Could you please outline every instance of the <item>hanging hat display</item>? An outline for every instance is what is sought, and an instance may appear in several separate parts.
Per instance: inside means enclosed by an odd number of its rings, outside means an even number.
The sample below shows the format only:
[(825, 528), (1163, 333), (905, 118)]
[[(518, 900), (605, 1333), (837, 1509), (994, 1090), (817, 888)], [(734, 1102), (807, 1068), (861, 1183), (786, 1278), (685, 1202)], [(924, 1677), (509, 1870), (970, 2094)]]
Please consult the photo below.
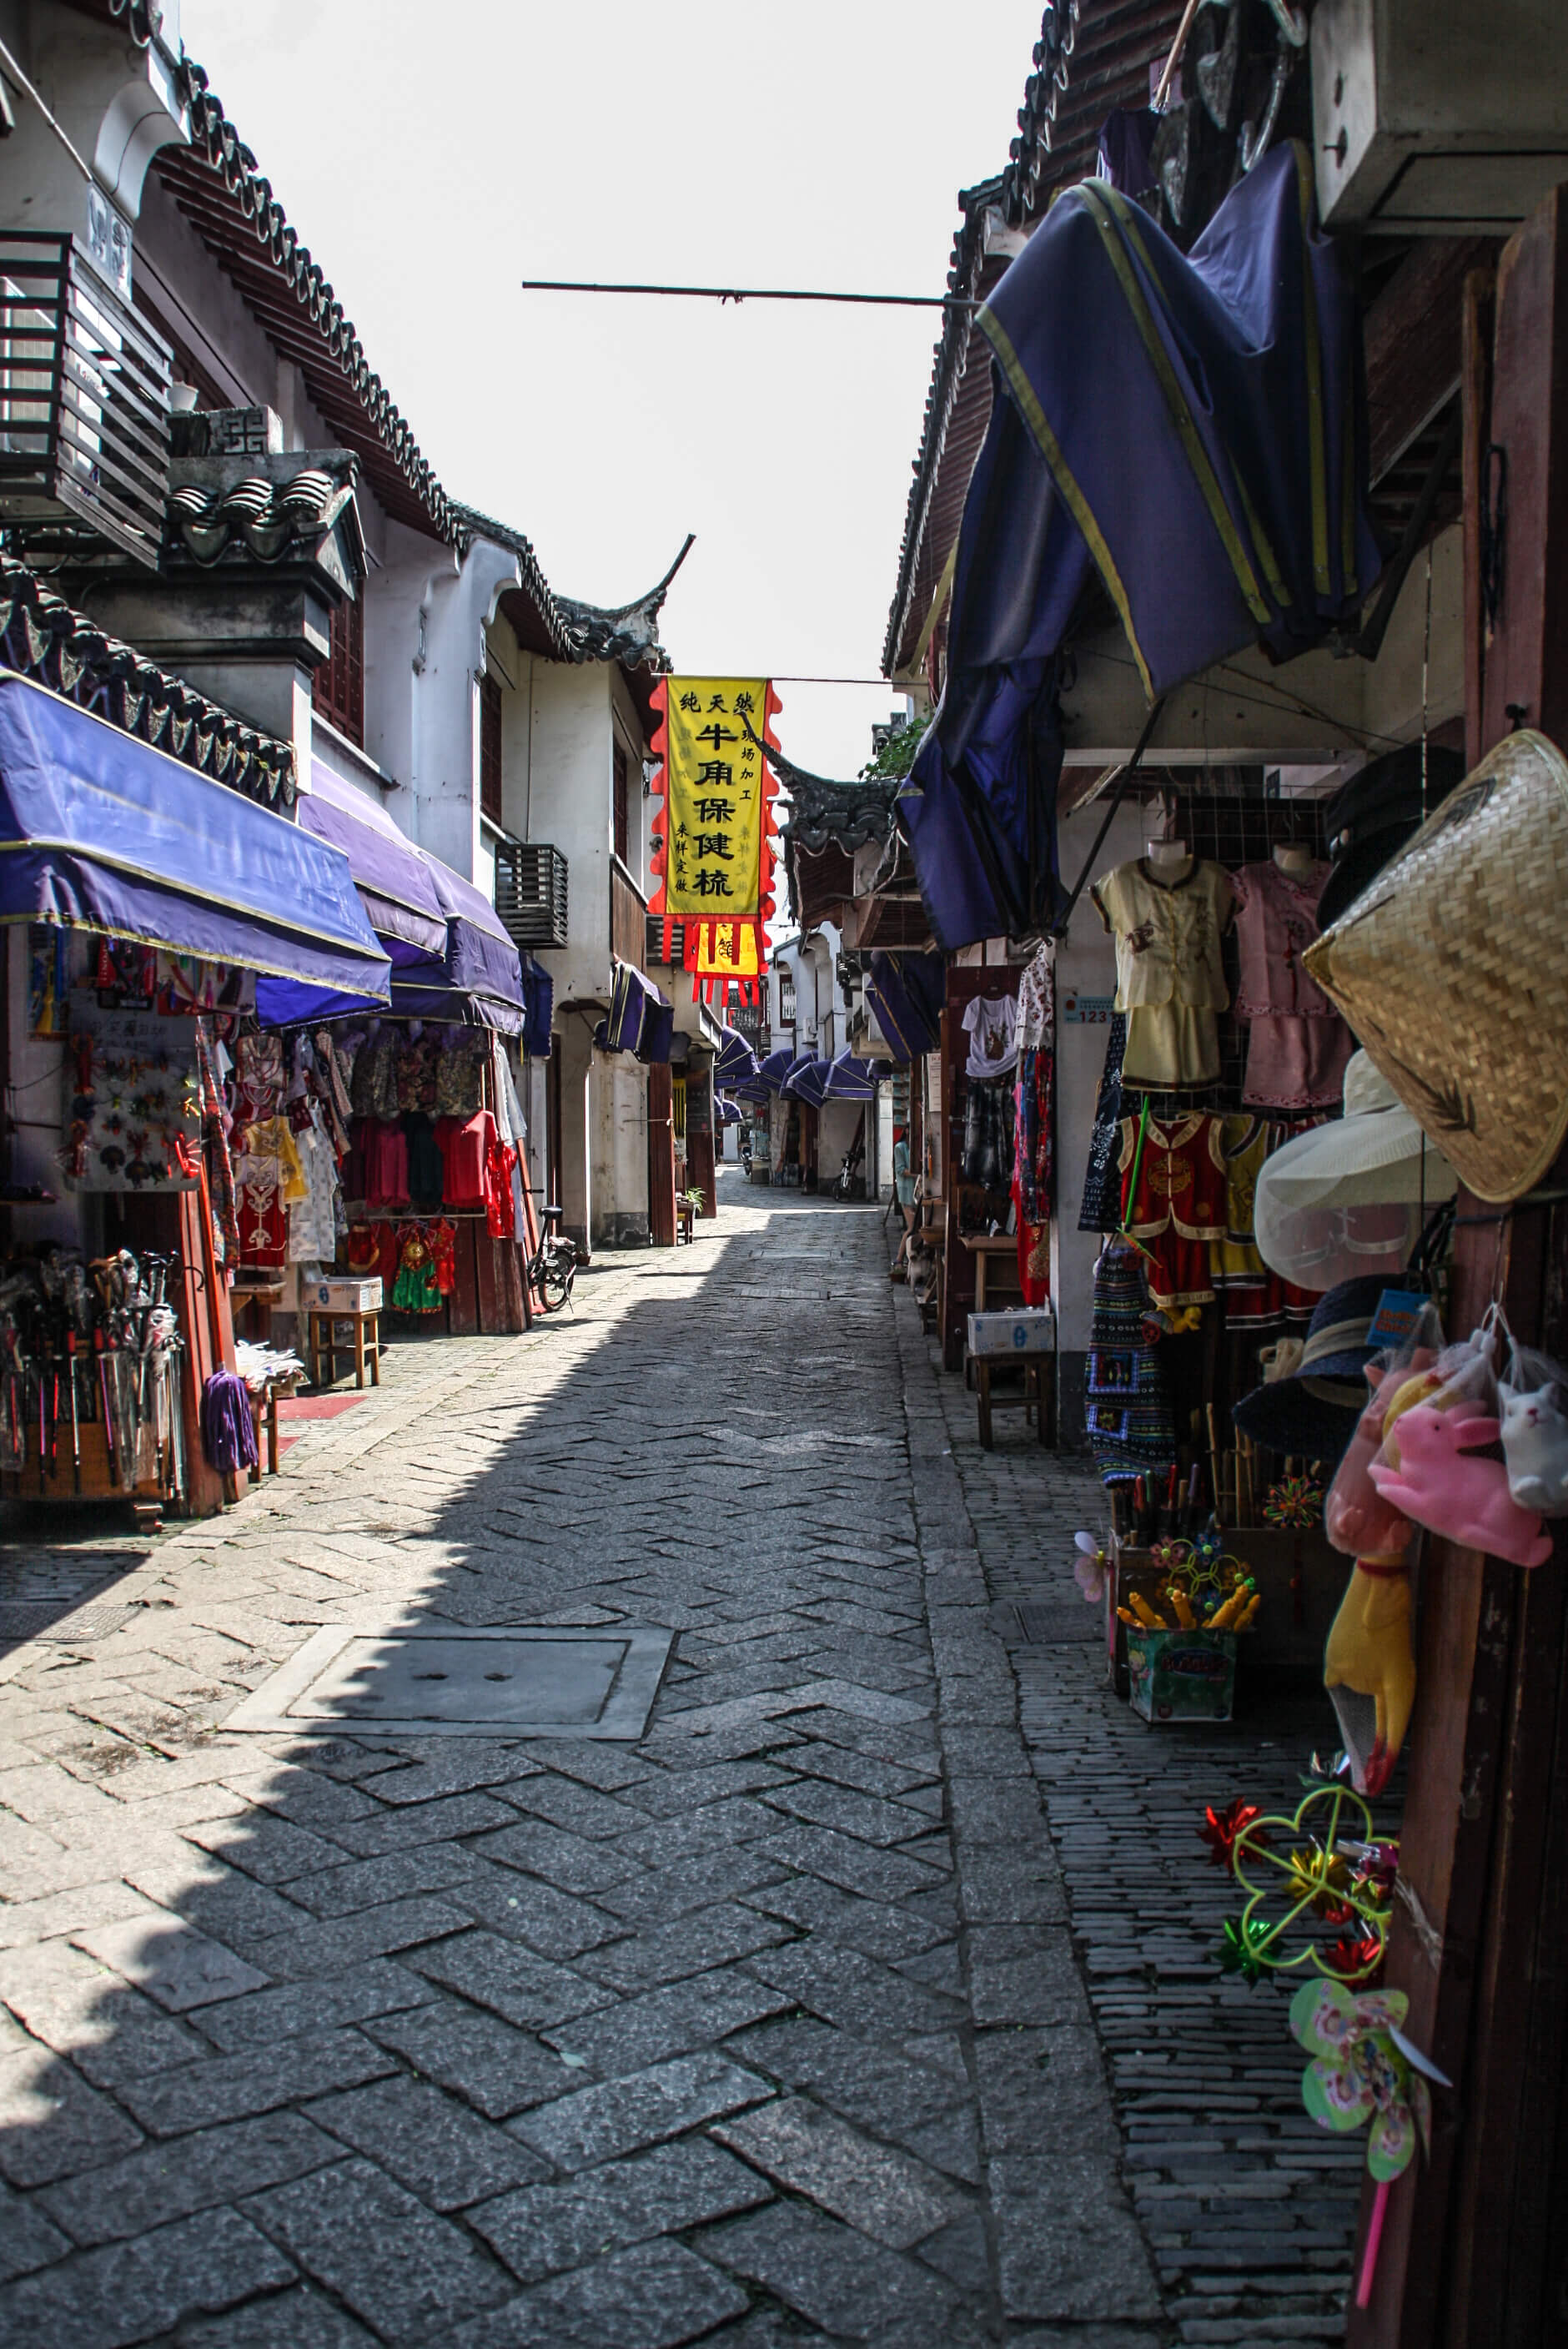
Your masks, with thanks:
[(1499, 743), (1336, 925), (1305, 949), (1305, 967), (1343, 1012), (1398, 1097), (1479, 1199), (1504, 1203), (1531, 1189), (1553, 1163), (1568, 1131), (1568, 764), (1545, 737), (1526, 729)]
[(1428, 744), (1423, 779), (1421, 743), (1405, 744), (1374, 760), (1339, 788), (1324, 808), (1324, 833), (1333, 865), (1315, 910), (1320, 931), (1335, 924), (1419, 829), (1427, 814), (1438, 808), (1464, 777), (1464, 761), (1459, 751)]
[(1367, 1396), (1363, 1368), (1375, 1351), (1368, 1334), (1385, 1288), (1384, 1278), (1378, 1275), (1343, 1282), (1326, 1293), (1315, 1307), (1301, 1354), (1285, 1374), (1268, 1381), (1233, 1406), (1233, 1422), (1253, 1440), (1278, 1453), (1323, 1460), (1327, 1466), (1336, 1464), (1352, 1437)]
[(1254, 1202), (1255, 1241), (1266, 1265), (1298, 1287), (1320, 1290), (1361, 1276), (1396, 1277), (1403, 1270), (1419, 1230), (1422, 1212), (1455, 1195), (1456, 1174), (1364, 1050), (1356, 1052), (1346, 1065), (1343, 1088), (1344, 1117), (1298, 1135), (1268, 1158), (1258, 1176)]

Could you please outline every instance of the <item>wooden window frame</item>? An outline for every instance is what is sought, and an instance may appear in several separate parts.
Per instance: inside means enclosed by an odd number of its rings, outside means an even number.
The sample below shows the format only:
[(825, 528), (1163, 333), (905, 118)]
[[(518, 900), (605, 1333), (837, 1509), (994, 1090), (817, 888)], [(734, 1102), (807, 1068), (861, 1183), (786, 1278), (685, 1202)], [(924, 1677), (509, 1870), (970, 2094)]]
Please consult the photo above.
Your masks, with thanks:
[(631, 836), (631, 757), (617, 731), (613, 740), (613, 782), (612, 798), (613, 843), (614, 854), (628, 872), (633, 870), (630, 854)]
[(502, 717), (501, 688), (497, 680), (488, 675), (480, 678), (480, 809), (482, 815), (499, 829), (503, 829)]
[(330, 653), (327, 661), (317, 666), (312, 679), (312, 709), (359, 749), (364, 749), (364, 621), (362, 595), (342, 598), (332, 611), (330, 622)]

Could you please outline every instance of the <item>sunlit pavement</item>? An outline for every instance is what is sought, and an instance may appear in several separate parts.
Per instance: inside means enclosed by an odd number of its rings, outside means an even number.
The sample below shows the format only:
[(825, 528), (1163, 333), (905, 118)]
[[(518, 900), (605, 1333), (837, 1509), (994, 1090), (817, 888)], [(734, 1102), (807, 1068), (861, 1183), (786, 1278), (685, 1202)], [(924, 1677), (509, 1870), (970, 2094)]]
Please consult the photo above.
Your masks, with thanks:
[[(1215, 1893), (1152, 1917), (1132, 1857), (1119, 1895), (1088, 1809), (1158, 1822), (1159, 1745), (1107, 1710), (1086, 1645), (1007, 1649), (994, 1599), (1072, 1599), (1070, 1534), (1086, 1486), (1014, 1422), (983, 1456), (962, 1385), (937, 1376), (907, 1295), (890, 1285), (882, 1212), (747, 1187), (733, 1172), (692, 1248), (605, 1257), (579, 1281), (577, 1309), (523, 1336), (400, 1346), (363, 1405), (301, 1426), (282, 1469), (221, 1522), (176, 1530), (95, 1590), (91, 1565), (14, 1529), (0, 1571), (5, 1590), (46, 1591), (81, 1641), (33, 1641), (0, 1662), (1, 2059), (0, 2340), (78, 2348), (159, 2340), (232, 2349), (339, 2349), (361, 2343), (655, 2349), (692, 2340), (964, 2344), (991, 2340), (1147, 2349), (1162, 2341), (1328, 2338), (1350, 2208), (1342, 2152), (1287, 2116), (1293, 2052), (1277, 2003), (1260, 2046), (1276, 2065), (1219, 2152), (1177, 2065), (1161, 2099), (1121, 2070), (1179, 2058), (1212, 2020), (1198, 2002), (1121, 2047), (1116, 2017), (1150, 2000), (1149, 1933), (1193, 1980)], [(222, 1724), (326, 1625), (634, 1625), (676, 1635), (642, 1741), (228, 1731)], [(1277, 2334), (1247, 2312), (1222, 2230), (1236, 2209), (1274, 2284)], [(1099, 1971), (1074, 1868), (1126, 1962)], [(1202, 1866), (1186, 1822), (1172, 1898)]]

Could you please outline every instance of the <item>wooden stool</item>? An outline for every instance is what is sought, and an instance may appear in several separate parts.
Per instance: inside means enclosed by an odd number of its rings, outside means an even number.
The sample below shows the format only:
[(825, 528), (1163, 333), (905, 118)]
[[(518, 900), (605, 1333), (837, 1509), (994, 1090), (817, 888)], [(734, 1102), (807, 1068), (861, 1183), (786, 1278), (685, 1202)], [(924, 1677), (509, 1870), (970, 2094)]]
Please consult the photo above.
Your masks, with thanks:
[[(335, 1336), (335, 1324), (346, 1322), (351, 1325), (356, 1388), (364, 1388), (367, 1352), (372, 1385), (379, 1386), (378, 1311), (360, 1312), (311, 1309), (307, 1318), (307, 1357), (313, 1384), (319, 1388), (329, 1387), (335, 1381), (335, 1353), (342, 1349)], [(321, 1375), (324, 1357), (327, 1374)]]
[(683, 1195), (677, 1197), (676, 1202), (676, 1244), (693, 1244), (694, 1233), (696, 1210), (693, 1201)]
[[(994, 1356), (981, 1354), (971, 1358), (977, 1396), (978, 1433), (982, 1448), (993, 1449), (993, 1410), (1019, 1408), (1035, 1413), (1039, 1443), (1049, 1447), (1053, 1441), (1051, 1428), (1054, 1413), (1054, 1360), (1050, 1355)], [(992, 1372), (998, 1364), (1008, 1369), (1021, 1368), (1024, 1375), (1021, 1391), (992, 1396)]]
[(251, 1392), (250, 1400), (258, 1453), (257, 1465), (249, 1472), (252, 1481), (259, 1482), (264, 1473), (277, 1475), (278, 1468), (277, 1382), (270, 1380), (262, 1393)]

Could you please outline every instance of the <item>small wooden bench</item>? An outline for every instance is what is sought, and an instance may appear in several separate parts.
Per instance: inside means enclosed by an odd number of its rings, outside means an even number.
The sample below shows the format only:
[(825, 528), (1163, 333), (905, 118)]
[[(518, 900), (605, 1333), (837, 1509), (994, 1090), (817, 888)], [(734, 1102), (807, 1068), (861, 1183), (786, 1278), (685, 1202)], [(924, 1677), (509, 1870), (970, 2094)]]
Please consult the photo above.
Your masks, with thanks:
[(690, 1244), (694, 1241), (696, 1211), (695, 1203), (685, 1195), (676, 1197), (676, 1244)]
[[(367, 1361), (373, 1386), (379, 1385), (378, 1310), (358, 1311), (313, 1309), (308, 1312), (306, 1358), (313, 1384), (319, 1389), (331, 1386), (335, 1381), (335, 1361), (338, 1351), (353, 1350), (356, 1387), (363, 1390)], [(335, 1324), (351, 1324), (351, 1338), (341, 1342), (335, 1335)]]
[[(1038, 1442), (1043, 1445), (1051, 1446), (1055, 1395), (1054, 1358), (1047, 1353), (1012, 1357), (1002, 1355), (975, 1355), (970, 1358), (977, 1397), (979, 1443), (984, 1449), (993, 1449), (993, 1411), (1023, 1408), (1026, 1416), (1032, 1409), (1036, 1416)], [(1024, 1381), (1018, 1391), (992, 1394), (992, 1372), (998, 1368), (1009, 1371), (1022, 1369)]]

